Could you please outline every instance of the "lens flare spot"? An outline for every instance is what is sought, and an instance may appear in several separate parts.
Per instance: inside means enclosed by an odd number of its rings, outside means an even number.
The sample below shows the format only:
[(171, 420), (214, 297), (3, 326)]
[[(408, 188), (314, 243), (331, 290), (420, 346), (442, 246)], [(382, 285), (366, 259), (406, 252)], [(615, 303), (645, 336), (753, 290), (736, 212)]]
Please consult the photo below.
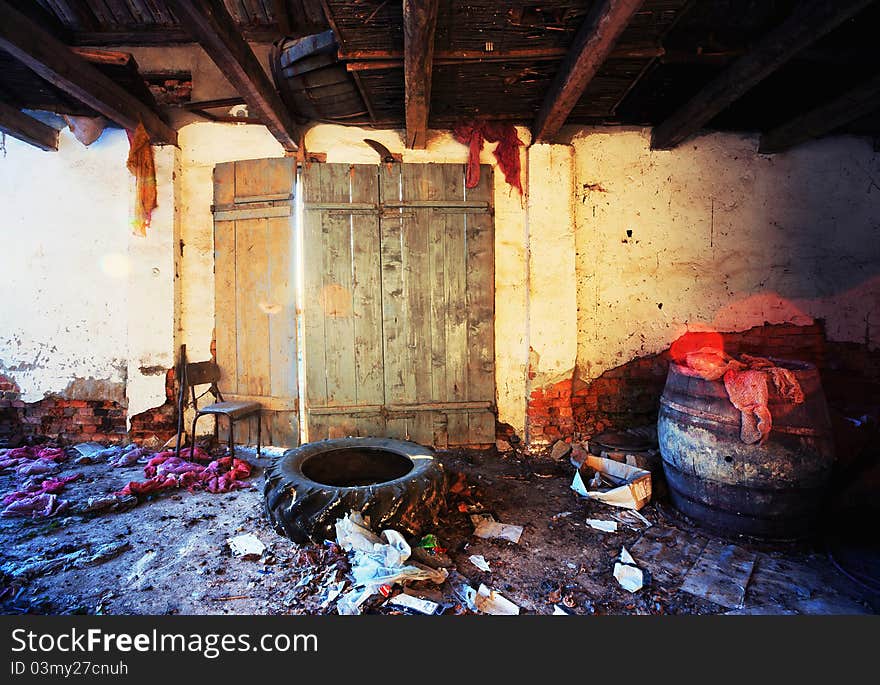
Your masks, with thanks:
[(103, 273), (112, 278), (117, 279), (121, 279), (127, 277), (131, 271), (131, 267), (129, 259), (127, 255), (116, 253), (110, 253), (102, 256), (100, 260), (100, 267)]

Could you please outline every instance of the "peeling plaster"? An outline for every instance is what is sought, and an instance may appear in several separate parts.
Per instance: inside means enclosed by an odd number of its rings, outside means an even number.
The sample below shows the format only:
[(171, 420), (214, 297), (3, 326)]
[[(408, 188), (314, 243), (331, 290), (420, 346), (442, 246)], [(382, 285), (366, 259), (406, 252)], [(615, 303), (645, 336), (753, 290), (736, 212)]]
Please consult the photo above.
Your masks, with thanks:
[(707, 330), (741, 331), (764, 322), (806, 324), (823, 317), (829, 340), (861, 342), (877, 347), (880, 321), (870, 318), (880, 303), (880, 192), (868, 180), (880, 174), (880, 157), (865, 138), (836, 137), (810, 143), (783, 154), (768, 156), (756, 154), (756, 137), (730, 134), (706, 134), (673, 151), (651, 151), (649, 129), (584, 129), (574, 137), (576, 188), (600, 183), (605, 193), (582, 191), (576, 206), (576, 250), (578, 374), (589, 380), (636, 357), (661, 352), (686, 331)]

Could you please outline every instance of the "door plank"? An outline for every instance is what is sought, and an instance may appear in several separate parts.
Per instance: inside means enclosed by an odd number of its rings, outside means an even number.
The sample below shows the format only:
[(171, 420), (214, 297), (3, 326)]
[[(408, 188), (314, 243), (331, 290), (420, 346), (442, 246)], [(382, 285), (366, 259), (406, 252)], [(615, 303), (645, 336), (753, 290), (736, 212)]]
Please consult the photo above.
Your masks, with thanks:
[[(412, 379), (408, 374), (408, 352), (406, 345), (407, 310), (405, 301), (402, 238), (402, 210), (395, 216), (389, 213), (383, 214), (380, 222), (381, 240), (380, 244), (382, 275), (382, 315), (384, 336), (384, 370), (386, 402), (399, 401), (411, 396)], [(380, 174), (381, 200), (400, 198), (400, 165), (394, 165), (392, 174)], [(395, 428), (400, 429), (395, 421)]]
[[(382, 309), (380, 251), (380, 229), (378, 216), (355, 214), (352, 218), (352, 302), (354, 334), (355, 387), (356, 403), (361, 404), (382, 404), (384, 400), (384, 379), (382, 359)], [(377, 202), (379, 189), (379, 179), (376, 167), (371, 165), (356, 165), (351, 185), (352, 203)], [(363, 424), (369, 426), (369, 430), (378, 430), (378, 423)], [(383, 166), (378, 173), (388, 173)]]
[(267, 256), (267, 235), (265, 218), (236, 222), (236, 242), (237, 266), (246, 268), (237, 268), (237, 360), (239, 392), (255, 395), (270, 394), (269, 379), (269, 357), (266, 343), (269, 333), (268, 316), (260, 305), (268, 301)]
[[(407, 354), (405, 372), (411, 383), (406, 384), (404, 401), (425, 402), (432, 400), (431, 359), (432, 344), (431, 339), (429, 238), (432, 211), (424, 209), (416, 209), (403, 213), (402, 230), (402, 264), (404, 284), (404, 305), (407, 311), (405, 334)], [(402, 186), (403, 200), (434, 200), (442, 190), (442, 171), (438, 172), (439, 165), (419, 165), (408, 164), (402, 165)]]
[[(304, 289), (304, 352), (306, 367), (306, 399), (309, 406), (323, 406), (327, 405), (326, 357), (323, 313), (320, 306), (320, 294), (324, 286), (323, 273), (323, 252), (322, 213), (318, 211), (304, 211), (303, 239)], [(319, 202), (321, 197), (323, 164), (312, 164), (302, 171), (303, 199), (305, 203)], [(308, 428), (309, 440), (315, 439), (312, 435), (313, 419), (309, 414)], [(319, 427), (314, 424), (316, 432)]]

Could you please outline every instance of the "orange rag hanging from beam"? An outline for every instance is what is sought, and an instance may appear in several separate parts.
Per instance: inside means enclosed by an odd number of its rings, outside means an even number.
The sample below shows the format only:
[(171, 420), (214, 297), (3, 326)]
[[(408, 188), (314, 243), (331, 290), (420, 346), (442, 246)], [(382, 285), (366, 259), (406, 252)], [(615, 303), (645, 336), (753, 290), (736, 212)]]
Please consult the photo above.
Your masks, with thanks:
[(149, 137), (141, 122), (134, 132), (126, 130), (130, 144), (130, 150), (127, 162), (127, 168), (136, 177), (136, 191), (135, 214), (133, 221), (133, 230), (136, 235), (145, 236), (146, 230), (150, 223), (153, 209), (157, 206), (157, 194), (155, 166), (152, 148)]

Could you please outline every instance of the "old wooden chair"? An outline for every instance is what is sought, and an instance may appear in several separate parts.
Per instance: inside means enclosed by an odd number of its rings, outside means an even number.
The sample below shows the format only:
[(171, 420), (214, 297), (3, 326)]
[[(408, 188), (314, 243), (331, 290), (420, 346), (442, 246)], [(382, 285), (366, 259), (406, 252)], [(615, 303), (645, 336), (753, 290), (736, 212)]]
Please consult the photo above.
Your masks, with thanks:
[[(261, 428), (261, 404), (253, 401), (224, 401), (217, 384), (220, 378), (220, 370), (217, 364), (212, 361), (186, 363), (186, 382), (192, 391), (192, 400), (195, 416), (193, 420), (191, 438), (191, 460), (194, 456), (196, 428), (197, 420), (203, 415), (226, 416), (229, 422), (228, 446), (230, 456), (234, 455), (234, 423), (240, 419), (246, 419), (257, 414), (257, 455), (260, 456)], [(198, 398), (208, 392), (212, 393), (216, 401), (209, 405), (199, 409), (197, 404)], [(197, 397), (195, 386), (210, 384), (207, 391)], [(215, 436), (217, 436), (219, 419), (215, 419)]]

